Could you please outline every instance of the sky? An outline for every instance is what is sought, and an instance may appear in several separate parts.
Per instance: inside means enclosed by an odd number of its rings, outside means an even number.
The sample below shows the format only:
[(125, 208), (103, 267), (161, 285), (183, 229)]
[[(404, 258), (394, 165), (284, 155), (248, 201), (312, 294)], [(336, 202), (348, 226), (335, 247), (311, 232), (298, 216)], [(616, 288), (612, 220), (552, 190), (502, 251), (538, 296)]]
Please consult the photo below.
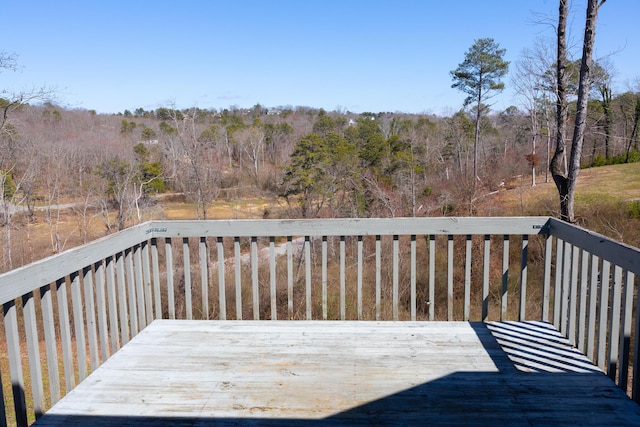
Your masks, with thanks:
[[(493, 38), (505, 51), (512, 71), (524, 48), (532, 49), (537, 39), (554, 40), (553, 24), (557, 21), (558, 0), (261, 0), (219, 0), (44, 1), (22, 0), (4, 2), (0, 51), (16, 54), (19, 70), (0, 72), (0, 91), (13, 93), (43, 86), (56, 89), (59, 103), (67, 108), (91, 109), (106, 114), (138, 109), (153, 110), (160, 107), (219, 109), (231, 107), (249, 108), (259, 103), (265, 107), (304, 106), (361, 113), (382, 111), (446, 115), (461, 109), (465, 94), (453, 88), (450, 73), (464, 60), (465, 53), (478, 38)], [(637, 88), (640, 75), (640, 39), (637, 35), (637, 18), (640, 14), (640, 0), (608, 0), (599, 11), (595, 57), (608, 59), (614, 70), (614, 93)], [(586, 0), (571, 0), (570, 44), (578, 50), (584, 28)], [(511, 74), (504, 79), (506, 91), (492, 99), (494, 110), (500, 111), (519, 102), (512, 89)]]

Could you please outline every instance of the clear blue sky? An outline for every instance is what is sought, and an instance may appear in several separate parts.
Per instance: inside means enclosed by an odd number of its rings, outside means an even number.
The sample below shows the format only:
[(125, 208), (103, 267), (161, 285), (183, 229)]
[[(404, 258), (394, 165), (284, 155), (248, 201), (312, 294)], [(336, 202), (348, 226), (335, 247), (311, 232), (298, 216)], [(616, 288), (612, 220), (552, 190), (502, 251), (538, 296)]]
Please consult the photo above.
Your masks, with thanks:
[[(491, 37), (507, 50), (506, 59), (515, 63), (524, 48), (532, 48), (536, 37), (555, 37), (551, 28), (535, 21), (557, 22), (557, 0), (376, 0), (358, 1), (354, 0), (136, 1), (43, 1), (17, 0), (3, 2), (0, 50), (17, 53), (21, 71), (0, 73), (0, 90), (16, 91), (43, 85), (56, 86), (64, 105), (110, 113), (141, 107), (148, 110), (173, 104), (180, 108), (195, 106), (202, 108), (250, 107), (258, 103), (267, 106), (298, 105), (364, 112), (394, 111), (447, 114), (460, 108), (465, 95), (452, 88), (449, 72), (457, 67), (476, 38)], [(637, 35), (637, 20), (640, 15), (640, 0), (608, 0), (600, 11), (596, 41), (596, 57), (609, 55), (617, 73), (614, 87), (619, 93), (640, 76), (640, 39)], [(582, 37), (586, 0), (573, 0), (572, 35), (576, 46)], [(493, 109), (501, 110), (516, 102), (508, 89), (497, 99)]]

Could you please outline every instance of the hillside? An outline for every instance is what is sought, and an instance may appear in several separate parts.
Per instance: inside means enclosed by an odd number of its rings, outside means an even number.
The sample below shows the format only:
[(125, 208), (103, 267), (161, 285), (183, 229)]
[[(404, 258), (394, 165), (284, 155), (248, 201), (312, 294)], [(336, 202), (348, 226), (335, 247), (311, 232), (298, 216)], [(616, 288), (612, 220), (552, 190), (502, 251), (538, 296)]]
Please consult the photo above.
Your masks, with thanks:
[[(580, 172), (576, 196), (576, 213), (579, 224), (634, 246), (640, 246), (640, 232), (637, 231), (640, 224), (640, 163), (625, 164), (584, 169)], [(550, 176), (545, 184), (543, 175), (538, 177), (538, 183), (535, 188), (530, 186), (530, 177), (526, 177), (515, 183), (511, 182), (510, 189), (498, 192), (488, 198), (500, 215), (557, 215), (559, 209), (558, 192)], [(492, 214), (498, 215), (497, 211)]]

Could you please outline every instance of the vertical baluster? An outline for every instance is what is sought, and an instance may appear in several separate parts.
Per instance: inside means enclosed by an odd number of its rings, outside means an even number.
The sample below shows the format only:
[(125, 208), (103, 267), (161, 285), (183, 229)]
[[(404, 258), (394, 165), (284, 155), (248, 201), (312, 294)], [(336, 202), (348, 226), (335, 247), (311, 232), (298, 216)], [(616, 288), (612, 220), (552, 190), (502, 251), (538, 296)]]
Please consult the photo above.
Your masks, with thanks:
[(56, 286), (56, 291), (60, 332), (60, 337), (62, 349), (63, 365), (65, 376), (65, 389), (68, 393), (75, 385), (74, 369), (70, 322), (69, 315), (67, 291), (65, 278), (57, 279)]
[(133, 253), (134, 280), (136, 291), (138, 319), (138, 327), (141, 331), (146, 325), (146, 316), (145, 293), (145, 286), (142, 268), (142, 250), (141, 245), (134, 245)]
[(375, 258), (376, 268), (375, 277), (376, 297), (376, 320), (381, 320), (381, 284), (382, 280), (381, 269), (381, 236), (376, 234), (375, 249)]
[(165, 240), (165, 251), (166, 265), (167, 287), (167, 291), (168, 311), (169, 319), (176, 319), (175, 308), (175, 300), (174, 281), (173, 254), (171, 238), (167, 237)]
[(508, 288), (509, 255), (510, 253), (510, 244), (509, 235), (503, 235), (503, 242), (502, 279), (501, 304), (501, 311), (500, 320), (503, 321), (507, 320)]
[(636, 292), (636, 299), (635, 303), (636, 308), (635, 317), (635, 331), (633, 356), (632, 383), (632, 398), (636, 403), (640, 403), (640, 338), (638, 335), (638, 331), (640, 331), (640, 292)]
[(579, 259), (580, 251), (578, 247), (571, 245), (571, 251), (572, 255), (571, 260), (570, 284), (569, 303), (569, 323), (568, 334), (570, 342), (575, 345), (577, 342), (576, 325), (577, 327), (577, 312), (579, 300), (578, 293), (578, 285)]
[(615, 381), (616, 377), (619, 358), (620, 326), (622, 283), (622, 268), (616, 265), (614, 268), (613, 287), (613, 294), (612, 299), (610, 328), (608, 336), (608, 341), (607, 345), (609, 350), (608, 365), (607, 373), (610, 378)]
[(276, 277), (276, 271), (275, 240), (275, 236), (270, 236), (269, 243), (269, 260), (270, 284), (271, 320), (277, 320), (277, 300)]
[(363, 236), (357, 236), (357, 319), (362, 321), (363, 315), (363, 306), (362, 308), (363, 300), (362, 292), (363, 282)]
[(287, 239), (287, 299), (288, 315), (288, 319), (293, 320), (293, 251), (292, 236), (288, 236)]
[[(126, 314), (126, 303), (124, 299), (124, 295), (120, 295), (120, 289), (116, 290), (118, 285), (116, 281), (116, 271), (118, 254), (116, 257), (111, 256), (106, 259), (105, 271), (106, 275), (108, 303), (109, 303), (109, 320), (111, 343), (111, 352), (114, 353), (119, 349), (119, 333), (122, 344), (125, 344), (128, 334), (128, 324)], [(121, 319), (119, 326), (118, 315), (119, 308), (120, 309)]]
[(527, 286), (528, 258), (528, 235), (523, 235), (522, 238), (521, 264), (520, 273), (520, 298), (519, 317), (519, 321), (526, 321), (526, 308)]
[(484, 242), (483, 275), (482, 305), (482, 321), (485, 322), (488, 320), (489, 296), (490, 280), (490, 248), (491, 236), (487, 234), (488, 235), (484, 235)]
[[(7, 427), (7, 416), (5, 404), (5, 400), (4, 395), (3, 388), (0, 386), (0, 427)], [(2, 385), (3, 383), (2, 378), (2, 374), (0, 371), (0, 385)]]
[[(225, 263), (224, 254), (224, 239), (218, 236), (218, 300), (220, 304), (220, 320), (227, 320), (227, 305), (226, 286), (224, 274), (227, 267)], [(240, 253), (240, 238), (236, 236), (233, 240), (233, 245), (235, 268), (236, 303), (236, 319), (242, 320), (242, 257)]]
[(75, 334), (79, 381), (83, 381), (87, 374), (86, 345), (85, 336), (85, 325), (83, 313), (83, 306), (80, 285), (80, 277), (78, 272), (75, 272), (70, 275), (71, 281), (72, 308), (73, 314), (73, 321)]
[(469, 321), (470, 315), (470, 298), (471, 280), (472, 258), (472, 238), (471, 234), (466, 236), (465, 259), (465, 271), (464, 294), (464, 306), (463, 315), (464, 321)]
[(549, 233), (545, 238), (544, 266), (543, 277), (542, 294), (541, 298), (542, 304), (541, 317), (543, 322), (549, 322), (549, 313), (550, 291), (551, 275), (552, 253), (552, 244), (553, 238)]
[(3, 304), (5, 331), (7, 346), (7, 350), (9, 362), (10, 374), (14, 403), (14, 411), (16, 418), (16, 422), (19, 427), (27, 427), (27, 411), (25, 395), (24, 380), (21, 361), (19, 337), (16, 306), (14, 300)]
[(346, 317), (346, 301), (345, 297), (346, 291), (346, 249), (345, 236), (341, 236), (340, 239), (340, 319), (345, 321)]
[(138, 316), (136, 292), (135, 275), (133, 267), (133, 253), (132, 248), (127, 248), (125, 251), (125, 255), (124, 259), (126, 271), (126, 280), (128, 292), (129, 320), (131, 338), (135, 337), (139, 331)]
[(578, 328), (577, 347), (583, 354), (585, 350), (586, 330), (586, 319), (587, 303), (588, 281), (589, 253), (583, 249), (582, 251), (580, 263), (580, 300), (578, 318)]
[(312, 303), (311, 296), (312, 298), (311, 279), (311, 244), (310, 236), (305, 236), (305, 280), (306, 298), (305, 302), (306, 308), (306, 316), (307, 320), (312, 320)]
[(190, 256), (189, 241), (188, 237), (183, 237), (183, 267), (185, 287), (185, 296), (186, 320), (193, 320), (192, 290), (191, 269)]
[(429, 236), (429, 302), (429, 320), (435, 320), (435, 247), (436, 249), (435, 242), (436, 236), (433, 234)]
[(328, 306), (327, 283), (328, 279), (327, 274), (328, 253), (327, 242), (327, 236), (322, 236), (322, 257), (321, 264), (322, 262), (321, 271), (322, 293), (322, 316), (323, 320), (327, 320), (328, 316)]
[(36, 419), (40, 418), (45, 411), (44, 393), (40, 354), (39, 347), (38, 330), (36, 319), (35, 306), (33, 292), (29, 292), (22, 297), (23, 313), (27, 348), (29, 371), (31, 382), (32, 403)]
[(153, 284), (153, 288), (155, 311), (155, 319), (160, 319), (163, 317), (162, 308), (161, 292), (160, 291), (161, 285), (160, 280), (159, 257), (159, 253), (157, 239), (155, 237), (151, 239), (151, 256), (152, 268)]
[(618, 384), (621, 389), (626, 391), (628, 388), (628, 384), (629, 362), (631, 354), (632, 313), (633, 309), (633, 301), (635, 278), (634, 272), (625, 271), (624, 276), (624, 290), (622, 306), (623, 307), (622, 318), (622, 325), (619, 343), (620, 351), (620, 371)]
[(102, 361), (105, 361), (109, 356), (109, 333), (107, 319), (107, 307), (105, 297), (105, 274), (104, 261), (99, 261), (94, 264), (96, 294), (96, 305), (98, 329), (98, 337), (100, 345), (101, 355)]
[(556, 255), (554, 285), (553, 322), (554, 326), (557, 330), (560, 330), (561, 321), (560, 317), (562, 292), (561, 289), (563, 277), (563, 260), (564, 258), (563, 253), (564, 243), (559, 237), (556, 241)]
[(410, 288), (411, 309), (410, 307), (411, 315), (411, 320), (416, 322), (417, 318), (417, 286), (416, 282), (417, 256), (417, 246), (416, 235), (410, 235), (411, 242), (410, 257)]
[(454, 300), (453, 302), (454, 268), (453, 258), (454, 250), (454, 235), (448, 235), (447, 252), (447, 321), (454, 321)]
[(393, 279), (392, 288), (393, 320), (399, 320), (399, 236), (394, 234), (393, 239), (393, 264), (392, 277)]
[(207, 320), (209, 319), (209, 307), (208, 284), (209, 279), (208, 278), (208, 257), (207, 244), (206, 237), (199, 237), (199, 253), (201, 288), (201, 299), (202, 317)]
[(45, 346), (47, 362), (47, 370), (49, 382), (49, 389), (52, 406), (60, 399), (60, 386), (57, 347), (52, 299), (52, 295), (51, 286), (48, 284), (40, 288), (40, 298), (43, 321), (43, 327), (45, 342)]
[(596, 361), (594, 353), (595, 349), (596, 335), (597, 301), (598, 297), (598, 285), (599, 263), (599, 257), (592, 255), (591, 258), (591, 273), (589, 283), (589, 310), (587, 326), (587, 334), (586, 355), (595, 365)]
[[(225, 271), (226, 269), (224, 252), (223, 237), (217, 237), (217, 249), (218, 271), (218, 282), (219, 316), (220, 320), (226, 320), (226, 286)], [(241, 287), (240, 267), (241, 265), (239, 238), (234, 238), (234, 244), (236, 268), (236, 317), (238, 320), (242, 320), (242, 310)]]
[(260, 298), (259, 292), (258, 269), (258, 261), (257, 238), (252, 236), (251, 241), (251, 276), (252, 280), (253, 302), (253, 314), (254, 320), (259, 320), (259, 296)]
[(562, 264), (561, 297), (560, 331), (565, 337), (569, 338), (568, 330), (569, 322), (569, 305), (571, 282), (571, 258), (573, 246), (568, 242), (564, 242), (564, 248), (563, 253), (564, 255)]
[(95, 370), (99, 366), (98, 353), (98, 341), (96, 319), (95, 299), (94, 296), (93, 272), (91, 266), (87, 266), (83, 268), (83, 276), (84, 292), (86, 304), (85, 311), (86, 318), (87, 336), (89, 347), (90, 362), (91, 370)]
[(144, 289), (144, 295), (146, 319), (146, 325), (150, 324), (154, 320), (153, 308), (153, 304), (151, 275), (151, 271), (149, 255), (149, 241), (143, 241), (141, 245), (142, 270), (142, 274)]
[(609, 288), (610, 284), (610, 262), (603, 259), (600, 280), (600, 307), (599, 316), (597, 351), (597, 364), (604, 372), (606, 368), (606, 341), (608, 318)]

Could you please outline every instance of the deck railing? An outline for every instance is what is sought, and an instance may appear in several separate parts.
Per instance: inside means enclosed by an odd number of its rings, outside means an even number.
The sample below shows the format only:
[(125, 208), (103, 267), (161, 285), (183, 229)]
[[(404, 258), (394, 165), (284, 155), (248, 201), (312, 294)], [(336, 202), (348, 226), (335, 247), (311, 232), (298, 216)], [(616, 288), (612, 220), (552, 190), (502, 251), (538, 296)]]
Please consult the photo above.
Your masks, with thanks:
[(640, 272), (640, 251), (597, 234), (548, 217), (507, 217), (503, 218), (418, 218), (303, 220), (152, 221), (0, 275), (0, 302), (3, 306), (4, 339), (9, 366), (0, 365), (3, 388), (0, 424), (25, 425), (42, 414), (155, 318), (256, 319), (471, 320), (549, 320), (636, 401), (640, 401), (639, 340), (633, 338), (640, 325), (636, 277)]

